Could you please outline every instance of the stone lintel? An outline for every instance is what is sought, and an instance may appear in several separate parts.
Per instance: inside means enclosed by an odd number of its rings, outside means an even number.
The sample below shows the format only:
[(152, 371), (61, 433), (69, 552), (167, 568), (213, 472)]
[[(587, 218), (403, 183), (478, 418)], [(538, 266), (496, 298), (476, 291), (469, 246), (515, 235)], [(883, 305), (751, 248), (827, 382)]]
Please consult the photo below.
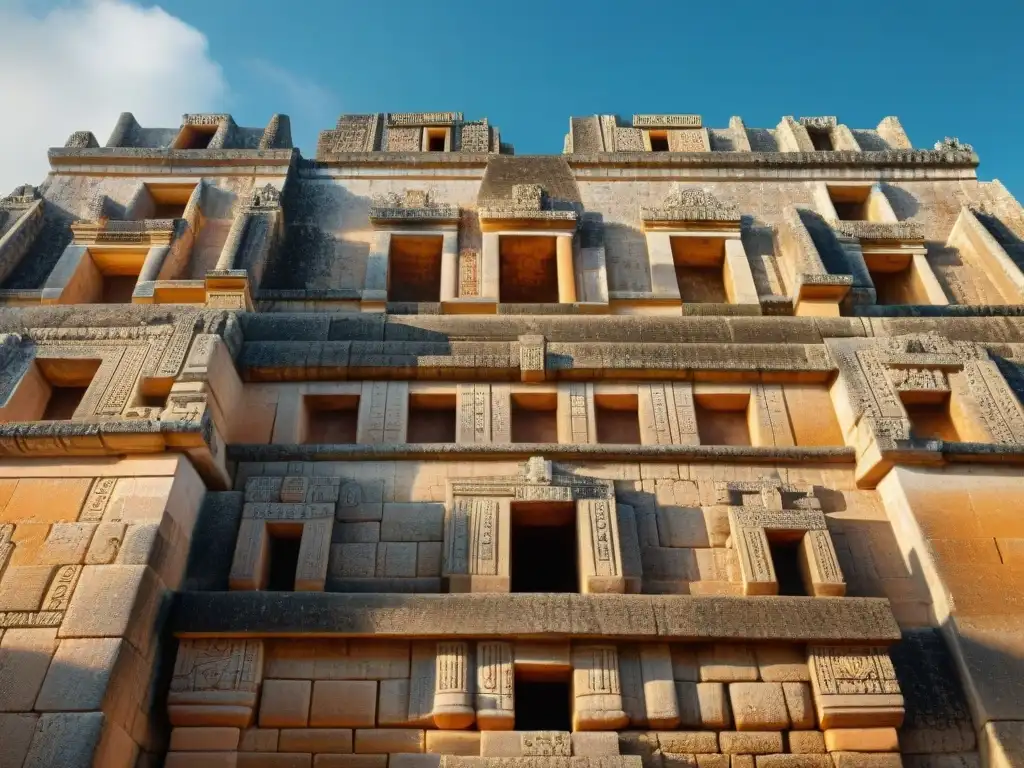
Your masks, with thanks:
[(223, 636), (290, 636), (309, 635), (345, 637), (438, 637), (495, 638), (506, 637), (652, 639), (680, 641), (705, 640), (891, 644), (901, 636), (887, 598), (727, 597), (548, 594), (524, 595), (464, 594), (427, 595), (245, 592), (183, 592), (177, 596), (171, 626), (178, 637)]

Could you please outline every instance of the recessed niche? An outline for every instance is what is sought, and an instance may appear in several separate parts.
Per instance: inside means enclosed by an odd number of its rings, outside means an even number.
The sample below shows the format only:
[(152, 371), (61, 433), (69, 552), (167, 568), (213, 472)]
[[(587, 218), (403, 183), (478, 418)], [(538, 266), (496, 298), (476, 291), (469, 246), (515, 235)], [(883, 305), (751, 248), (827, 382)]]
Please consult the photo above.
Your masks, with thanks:
[(729, 301), (724, 272), (725, 256), (725, 240), (721, 238), (699, 237), (671, 237), (671, 246), (677, 281), (683, 303), (725, 303)]
[(638, 397), (634, 395), (595, 395), (595, 419), (598, 444), (624, 444), (639, 445), (641, 440), (638, 412)]
[(750, 431), (748, 418), (749, 394), (703, 394), (694, 396), (695, 413), (700, 444), (705, 445), (722, 445), (745, 446), (751, 445)]
[(908, 402), (904, 399), (903, 404), (911, 426), (911, 435), (914, 439), (923, 440), (941, 440), (949, 442), (959, 442), (961, 438), (950, 411), (950, 401), (947, 393), (937, 393), (942, 396)]
[(558, 284), (556, 254), (556, 237), (543, 235), (509, 235), (499, 237), (499, 294), (501, 303), (558, 303)]
[(425, 132), (425, 150), (431, 152), (442, 152), (446, 151), (447, 140), (448, 136), (448, 130), (444, 128), (427, 128)]
[(306, 418), (305, 438), (303, 442), (307, 444), (332, 444), (357, 443), (357, 434), (359, 395), (306, 395), (304, 399)]
[(190, 125), (182, 127), (174, 143), (173, 149), (187, 149), (191, 150), (200, 149), (207, 149), (210, 143), (217, 131), (219, 126), (215, 124), (213, 125)]
[(827, 185), (828, 193), (839, 220), (864, 221), (869, 220), (870, 207), (869, 202), (872, 187), (867, 184), (850, 186)]
[(557, 418), (557, 396), (553, 393), (512, 393), (511, 398), (511, 439), (513, 443), (558, 443)]
[(649, 134), (650, 147), (652, 152), (669, 152), (669, 144), (667, 131), (662, 130), (658, 131), (651, 130)]
[(86, 394), (87, 390), (99, 367), (101, 361), (94, 359), (80, 359), (42, 358), (37, 361), (40, 373), (49, 385), (50, 393), (39, 419), (43, 421), (71, 420)]
[(393, 235), (390, 240), (387, 295), (390, 302), (436, 302), (440, 300), (440, 282), (443, 239), (441, 235), (418, 236), (404, 235)]
[(806, 127), (807, 132), (815, 151), (834, 151), (835, 147), (832, 138), (831, 129)]
[(452, 394), (440, 395), (410, 395), (407, 434), (407, 443), (454, 443), (456, 439), (456, 396)]

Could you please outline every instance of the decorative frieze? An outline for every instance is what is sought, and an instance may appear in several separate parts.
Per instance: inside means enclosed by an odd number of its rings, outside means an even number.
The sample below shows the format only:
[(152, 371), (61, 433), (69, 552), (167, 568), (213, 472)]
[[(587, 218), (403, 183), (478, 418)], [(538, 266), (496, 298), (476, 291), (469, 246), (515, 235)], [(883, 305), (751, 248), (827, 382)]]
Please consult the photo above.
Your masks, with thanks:
[(700, 115), (692, 114), (649, 114), (645, 115), (637, 114), (632, 116), (632, 125), (636, 128), (702, 128), (702, 119)]
[(264, 651), (263, 640), (209, 639), (184, 639), (179, 644), (168, 697), (168, 711), (172, 725), (210, 725), (246, 727), (251, 723), (259, 689), (262, 682)]
[(713, 194), (701, 188), (676, 183), (661, 205), (657, 207), (641, 207), (641, 217), (645, 222), (668, 221), (716, 221), (739, 222), (740, 214), (735, 205), (722, 201)]

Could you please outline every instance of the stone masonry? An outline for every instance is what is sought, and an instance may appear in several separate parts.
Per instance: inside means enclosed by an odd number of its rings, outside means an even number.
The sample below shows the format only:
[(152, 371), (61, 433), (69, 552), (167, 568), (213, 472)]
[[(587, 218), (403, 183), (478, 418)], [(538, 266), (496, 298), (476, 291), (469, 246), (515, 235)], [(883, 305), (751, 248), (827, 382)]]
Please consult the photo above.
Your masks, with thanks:
[(698, 114), (571, 117), (562, 156), (517, 156), (489, 120), (439, 112), (344, 115), (320, 136), (315, 160), (301, 157), (285, 114), (249, 129), (225, 114), (186, 114), (175, 128), (144, 127), (125, 112), (104, 145), (85, 130), (50, 151), (51, 175), (0, 199), (0, 768), (1006, 768), (1024, 763), (1024, 210), (999, 182), (978, 182), (976, 154), (956, 138), (916, 150), (894, 116), (861, 130), (830, 116), (783, 117), (775, 128), (707, 127)]

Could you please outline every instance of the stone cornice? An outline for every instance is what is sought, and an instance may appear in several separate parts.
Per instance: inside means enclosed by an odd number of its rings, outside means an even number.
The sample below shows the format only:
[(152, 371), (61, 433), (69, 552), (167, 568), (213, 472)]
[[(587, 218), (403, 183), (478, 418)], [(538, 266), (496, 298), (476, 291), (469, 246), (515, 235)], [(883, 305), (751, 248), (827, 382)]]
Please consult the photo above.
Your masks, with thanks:
[(866, 642), (888, 645), (902, 637), (887, 599), (846, 597), (726, 597), (560, 594), (512, 594), (366, 595), (320, 592), (250, 592), (184, 592), (178, 594), (171, 618), (172, 631), (179, 637), (216, 635), (222, 637), (308, 635), (347, 637), (458, 637), (477, 638), (542, 636), (546, 639), (598, 637), (624, 639), (839, 642)]
[(51, 167), (55, 171), (67, 170), (76, 166), (91, 165), (115, 166), (120, 165), (153, 165), (185, 167), (232, 166), (288, 167), (299, 158), (299, 149), (272, 149), (264, 150), (242, 149), (192, 150), (116, 147), (118, 148), (52, 148), (47, 152)]
[(403, 444), (346, 444), (322, 445), (300, 444), (236, 444), (228, 447), (228, 459), (245, 462), (284, 461), (402, 460), (415, 459), (450, 460), (486, 459), (501, 460), (525, 460), (538, 455), (562, 461), (622, 461), (715, 462), (719, 461), (782, 464), (817, 463), (852, 464), (856, 458), (854, 448), (845, 446), (809, 447), (684, 445), (621, 445), (599, 444), (522, 443), (494, 444), (407, 443)]
[(570, 153), (563, 156), (573, 168), (596, 166), (657, 167), (763, 167), (782, 168), (849, 167), (939, 166), (961, 168), (975, 168), (980, 162), (976, 152), (961, 150), (888, 150), (863, 152), (854, 151), (788, 152), (668, 152), (646, 153), (629, 152), (605, 153)]

